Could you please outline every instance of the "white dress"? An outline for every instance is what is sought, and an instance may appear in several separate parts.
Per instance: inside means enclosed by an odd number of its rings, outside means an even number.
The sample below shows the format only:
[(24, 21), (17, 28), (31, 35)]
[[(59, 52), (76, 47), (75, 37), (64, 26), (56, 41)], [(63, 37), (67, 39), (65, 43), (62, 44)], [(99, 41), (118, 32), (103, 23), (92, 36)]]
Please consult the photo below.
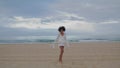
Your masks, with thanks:
[(56, 44), (57, 42), (58, 46), (65, 46), (65, 45), (69, 46), (68, 42), (66, 38), (66, 34), (63, 35), (63, 36), (60, 34), (59, 33), (55, 41)]

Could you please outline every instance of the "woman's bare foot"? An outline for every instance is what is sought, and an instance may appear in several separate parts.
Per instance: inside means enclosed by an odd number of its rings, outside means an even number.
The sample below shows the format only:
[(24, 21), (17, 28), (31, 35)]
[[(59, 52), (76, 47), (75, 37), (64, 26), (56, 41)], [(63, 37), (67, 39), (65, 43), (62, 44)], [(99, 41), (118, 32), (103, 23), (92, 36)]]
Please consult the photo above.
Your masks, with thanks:
[(62, 64), (62, 60), (58, 60), (60, 61), (58, 62)]

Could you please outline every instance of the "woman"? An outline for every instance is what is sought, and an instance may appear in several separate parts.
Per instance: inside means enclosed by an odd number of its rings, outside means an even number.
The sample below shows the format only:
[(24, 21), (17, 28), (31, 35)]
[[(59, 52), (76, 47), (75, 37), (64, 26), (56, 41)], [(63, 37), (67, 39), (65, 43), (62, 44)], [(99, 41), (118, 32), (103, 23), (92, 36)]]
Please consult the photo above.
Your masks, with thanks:
[(65, 45), (69, 46), (69, 45), (66, 39), (65, 30), (66, 30), (64, 26), (62, 26), (58, 28), (59, 33), (55, 41), (55, 43), (57, 43), (60, 49), (59, 62), (62, 63), (62, 58), (64, 51), (64, 47)]

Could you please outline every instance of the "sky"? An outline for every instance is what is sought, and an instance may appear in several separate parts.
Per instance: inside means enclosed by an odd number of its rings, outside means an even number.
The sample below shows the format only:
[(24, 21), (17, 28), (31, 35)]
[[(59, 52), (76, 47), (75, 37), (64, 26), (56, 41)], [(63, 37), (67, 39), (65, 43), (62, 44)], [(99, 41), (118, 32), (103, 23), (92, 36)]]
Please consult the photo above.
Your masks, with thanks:
[(0, 0), (0, 38), (6, 37), (21, 36), (42, 36), (55, 35), (59, 32), (57, 30), (59, 26), (65, 26), (66, 28), (66, 33), (69, 35), (76, 35), (90, 37), (88, 36), (110, 37), (116, 37), (114, 38), (120, 37), (120, 13), (119, 15), (120, 9), (120, 0)]

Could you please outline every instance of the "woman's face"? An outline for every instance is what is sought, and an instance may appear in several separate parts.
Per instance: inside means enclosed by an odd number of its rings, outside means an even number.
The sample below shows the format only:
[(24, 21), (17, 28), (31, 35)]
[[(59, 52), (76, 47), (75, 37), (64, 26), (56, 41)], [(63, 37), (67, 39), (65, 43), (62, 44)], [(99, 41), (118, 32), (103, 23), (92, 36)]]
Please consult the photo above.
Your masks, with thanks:
[(62, 30), (60, 30), (60, 33), (64, 33), (64, 31)]

